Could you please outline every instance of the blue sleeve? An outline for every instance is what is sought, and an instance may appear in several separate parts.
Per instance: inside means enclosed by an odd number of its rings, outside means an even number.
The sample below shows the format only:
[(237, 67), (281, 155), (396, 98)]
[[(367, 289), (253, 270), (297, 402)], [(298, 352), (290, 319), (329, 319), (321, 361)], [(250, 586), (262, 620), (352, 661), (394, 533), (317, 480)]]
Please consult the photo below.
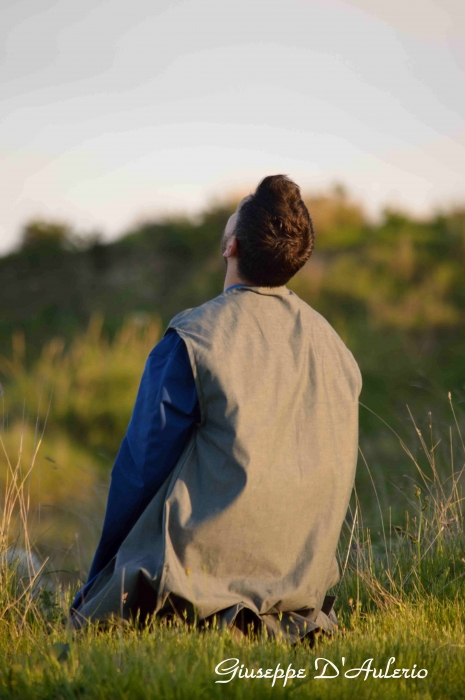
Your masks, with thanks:
[(169, 330), (154, 348), (147, 359), (130, 422), (113, 467), (106, 511), (101, 538), (93, 560), (86, 585), (76, 598), (73, 607), (79, 604), (80, 594), (85, 593), (96, 577), (114, 556), (135, 523), (173, 469), (196, 424), (201, 419), (197, 393), (191, 366), (185, 343), (175, 330)]

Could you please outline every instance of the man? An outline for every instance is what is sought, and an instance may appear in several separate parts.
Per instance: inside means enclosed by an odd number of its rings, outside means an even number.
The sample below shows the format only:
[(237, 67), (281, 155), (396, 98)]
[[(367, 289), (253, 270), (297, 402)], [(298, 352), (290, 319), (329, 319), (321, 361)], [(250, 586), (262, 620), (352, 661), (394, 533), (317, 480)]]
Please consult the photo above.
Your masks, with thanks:
[(73, 624), (116, 616), (174, 615), (203, 625), (215, 621), (246, 632), (249, 625), (297, 641), (319, 628), (329, 631), (335, 628), (333, 599), (325, 594), (340, 578), (335, 552), (354, 481), (358, 447), (358, 399), (362, 385), (361, 373), (352, 354), (328, 322), (285, 285), (309, 259), (314, 245), (313, 226), (297, 185), (284, 175), (264, 177), (254, 193), (244, 198), (228, 222), (220, 244), (226, 267), (224, 292), (201, 306), (178, 313), (170, 322), (163, 337), (148, 359), (131, 421), (114, 466), (103, 532), (86, 585), (73, 603)]

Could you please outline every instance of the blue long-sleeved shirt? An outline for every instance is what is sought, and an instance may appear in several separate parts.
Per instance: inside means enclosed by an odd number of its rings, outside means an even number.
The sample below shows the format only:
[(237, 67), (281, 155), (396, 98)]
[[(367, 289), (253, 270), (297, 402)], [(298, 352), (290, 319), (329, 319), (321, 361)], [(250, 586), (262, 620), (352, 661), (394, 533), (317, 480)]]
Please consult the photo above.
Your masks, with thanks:
[[(146, 507), (173, 469), (196, 424), (201, 418), (197, 392), (190, 362), (185, 343), (174, 329), (170, 329), (151, 352), (147, 360), (128, 429), (122, 442), (113, 467), (105, 517), (101, 537), (91, 567), (86, 585), (76, 596), (71, 608), (77, 607), (97, 576), (110, 561)], [(237, 284), (229, 288), (245, 285)]]

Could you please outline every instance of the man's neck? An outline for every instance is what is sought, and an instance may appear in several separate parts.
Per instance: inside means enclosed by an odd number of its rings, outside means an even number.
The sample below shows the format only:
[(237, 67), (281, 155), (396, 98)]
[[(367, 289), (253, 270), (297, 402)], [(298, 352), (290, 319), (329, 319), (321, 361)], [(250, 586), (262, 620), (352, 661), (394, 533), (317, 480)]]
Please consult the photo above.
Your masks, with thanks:
[(250, 285), (250, 283), (245, 280), (241, 279), (237, 274), (235, 270), (228, 268), (225, 278), (223, 292), (231, 286), (238, 284)]

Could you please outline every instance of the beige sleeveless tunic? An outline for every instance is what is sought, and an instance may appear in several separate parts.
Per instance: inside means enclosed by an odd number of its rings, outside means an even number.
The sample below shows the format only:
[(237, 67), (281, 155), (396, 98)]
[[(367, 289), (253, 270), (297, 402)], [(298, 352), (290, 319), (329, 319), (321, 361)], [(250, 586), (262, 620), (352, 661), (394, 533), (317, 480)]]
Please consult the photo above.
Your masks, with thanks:
[(181, 312), (168, 323), (185, 340), (196, 384), (202, 416), (174, 469), (89, 592), (75, 619), (105, 619), (112, 615), (128, 617), (136, 611), (159, 613), (184, 610), (189, 619), (210, 620), (215, 613), (221, 623), (232, 624), (241, 608), (261, 622), (272, 635), (281, 630), (293, 640), (318, 627), (331, 630), (334, 622), (325, 592), (340, 580), (335, 554), (354, 481), (358, 448), (358, 399), (363, 381), (355, 359), (328, 321), (285, 286), (271, 288), (244, 286), (231, 288), (201, 306)]

